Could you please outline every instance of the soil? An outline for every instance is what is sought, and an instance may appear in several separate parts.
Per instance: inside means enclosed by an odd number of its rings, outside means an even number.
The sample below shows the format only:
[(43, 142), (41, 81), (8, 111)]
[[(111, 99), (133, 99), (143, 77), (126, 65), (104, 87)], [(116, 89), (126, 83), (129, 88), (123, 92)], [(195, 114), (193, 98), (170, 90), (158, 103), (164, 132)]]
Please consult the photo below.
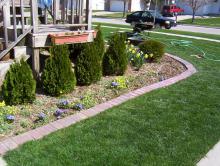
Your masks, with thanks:
[[(168, 56), (164, 56), (159, 63), (145, 63), (139, 71), (135, 70), (129, 65), (124, 77), (127, 81), (127, 88), (121, 89), (115, 89), (111, 87), (111, 83), (115, 80), (117, 76), (112, 76), (104, 77), (98, 82), (89, 86), (77, 86), (73, 92), (69, 94), (63, 95), (59, 97), (54, 97), (48, 96), (44, 94), (37, 94), (36, 101), (32, 104), (15, 106), (19, 110), (14, 122), (10, 124), (5, 124), (4, 129), (0, 131), (0, 140), (10, 136), (16, 135), (43, 125), (48, 123), (57, 119), (54, 115), (54, 112), (58, 109), (57, 105), (61, 99), (65, 99), (69, 101), (69, 103), (75, 103), (80, 101), (85, 96), (89, 96), (85, 109), (93, 106), (96, 104), (102, 103), (109, 100), (114, 98), (122, 94), (157, 82), (162, 81), (183, 73), (186, 69), (181, 63), (175, 60)], [(77, 110), (71, 109), (67, 109), (65, 114), (61, 118), (77, 112)], [(36, 121), (38, 116), (42, 112), (46, 114), (46, 118), (42, 121)]]

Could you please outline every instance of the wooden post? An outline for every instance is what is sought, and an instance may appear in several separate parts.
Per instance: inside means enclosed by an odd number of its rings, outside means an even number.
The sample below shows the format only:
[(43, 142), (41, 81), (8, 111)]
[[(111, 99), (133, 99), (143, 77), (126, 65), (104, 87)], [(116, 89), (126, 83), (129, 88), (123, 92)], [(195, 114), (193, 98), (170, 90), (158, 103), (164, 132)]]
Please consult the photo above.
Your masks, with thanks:
[(61, 19), (59, 18), (60, 4), (60, 0), (54, 0), (53, 3), (53, 10), (54, 16), (53, 23), (56, 24), (57, 22), (57, 20)]
[(74, 0), (71, 0), (71, 24), (74, 24), (75, 16), (74, 15), (75, 9), (74, 4)]
[(33, 33), (37, 33), (38, 31), (38, 7), (37, 0), (31, 0), (31, 18), (32, 24), (31, 24), (33, 27)]
[(62, 22), (65, 23), (65, 8), (66, 0), (63, 0), (62, 2), (61, 15)]
[(6, 49), (8, 46), (8, 26), (10, 26), (10, 1), (6, 1), (6, 2), (5, 6), (4, 4), (2, 8), (3, 12), (3, 21), (4, 33), (5, 47)]
[(24, 13), (24, 5), (23, 0), (20, 0), (21, 16), (21, 22), (22, 28), (22, 32), (23, 34), (25, 30), (25, 26)]
[(83, 23), (80, 21), (82, 21), (81, 18), (82, 12), (81, 7), (82, 9), (81, 5), (82, 7), (82, 0), (79, 0), (78, 5), (78, 16), (79, 24)]
[(40, 52), (39, 48), (33, 48), (32, 61), (32, 67), (33, 73), (35, 78), (38, 79), (39, 78), (40, 68)]
[(44, 22), (47, 26), (48, 22), (48, 19), (47, 8), (45, 6), (44, 13)]
[[(32, 61), (32, 68), (34, 75), (36, 79), (39, 78), (40, 66), (40, 55), (39, 48), (33, 48)], [(37, 0), (31, 0), (31, 19), (32, 21), (33, 33), (37, 33), (38, 31), (38, 7)], [(34, 41), (34, 36), (33, 39)]]
[(84, 10), (84, 0), (81, 0), (80, 11), (80, 24), (84, 23), (83, 22), (83, 18)]
[(87, 30), (91, 30), (92, 28), (92, 4), (91, 0), (86, 0), (86, 23), (88, 24), (87, 29)]

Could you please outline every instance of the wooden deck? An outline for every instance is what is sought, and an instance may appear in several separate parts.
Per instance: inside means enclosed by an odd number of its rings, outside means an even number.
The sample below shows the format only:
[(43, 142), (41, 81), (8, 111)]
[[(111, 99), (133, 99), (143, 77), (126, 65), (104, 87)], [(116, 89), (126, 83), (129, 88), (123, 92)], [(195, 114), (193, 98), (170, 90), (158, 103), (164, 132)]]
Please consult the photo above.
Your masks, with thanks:
[[(81, 31), (86, 31), (88, 36), (88, 40), (86, 41), (87, 38), (84, 38), (83, 42), (88, 42), (92, 41), (94, 34), (92, 30), (92, 0), (53, 0), (53, 4), (47, 9), (39, 8), (38, 0), (0, 0), (0, 24), (1, 28), (0, 35), (3, 36), (1, 44), (3, 46), (3, 50), (0, 51), (0, 60), (8, 54), (10, 54), (15, 47), (30, 47), (32, 50), (32, 67), (35, 77), (39, 75), (40, 68), (39, 61), (39, 51), (41, 47), (46, 47), (51, 46), (51, 40), (50, 35), (54, 34), (69, 33), (74, 36), (73, 32), (79, 32), (78, 37), (81, 33)], [(25, 38), (28, 44), (20, 45)], [(80, 42), (80, 39), (75, 41)]]
[[(74, 24), (67, 24), (63, 25), (62, 24), (58, 25), (40, 25), (38, 28), (38, 32), (36, 33), (31, 33), (30, 35), (31, 40), (31, 44), (30, 46), (35, 48), (48, 47), (52, 45), (52, 44), (51, 40), (50, 35), (56, 34), (57, 35), (65, 33), (72, 33), (76, 31), (78, 31), (80, 32), (82, 27), (85, 27), (82, 29), (85, 29), (87, 25), (88, 24), (78, 24), (80, 25)], [(93, 30), (83, 30), (88, 33), (89, 33), (89, 36), (87, 42), (92, 42), (93, 40)]]

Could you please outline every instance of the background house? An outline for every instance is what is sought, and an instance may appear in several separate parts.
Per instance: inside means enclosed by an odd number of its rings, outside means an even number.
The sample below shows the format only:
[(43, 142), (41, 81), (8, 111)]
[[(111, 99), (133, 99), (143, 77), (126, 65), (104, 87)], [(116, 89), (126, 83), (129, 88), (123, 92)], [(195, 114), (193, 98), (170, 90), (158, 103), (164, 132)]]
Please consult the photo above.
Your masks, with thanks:
[[(220, 14), (220, 0), (216, 0), (213, 2), (211, 2), (203, 7), (200, 8), (196, 13), (196, 15), (200, 15), (215, 14)], [(102, 0), (103, 1), (105, 1), (105, 10), (109, 11), (122, 12), (124, 9), (124, 0)], [(126, 5), (126, 11), (132, 11), (130, 12), (136, 11), (143, 10), (146, 8), (144, 3), (143, 0), (128, 0), (127, 4)], [(165, 0), (164, 3), (169, 4), (176, 4), (182, 8), (183, 8), (185, 12), (184, 14), (192, 14), (192, 9), (186, 4), (182, 2), (180, 1), (182, 0)], [(154, 4), (152, 2), (151, 6), (151, 9), (154, 9)], [(101, 0), (96, 0), (98, 4), (98, 1), (101, 1)], [(163, 5), (162, 3), (161, 6)], [(159, 3), (159, 0), (158, 1)]]
[(105, 0), (93, 0), (92, 3), (92, 9), (95, 10), (105, 10)]
[[(105, 9), (109, 11), (122, 12), (124, 9), (124, 0), (106, 0), (105, 3), (105, 7), (106, 5)], [(126, 4), (126, 11), (135, 11), (144, 10), (145, 8), (144, 2), (141, 0), (128, 0), (128, 2)]]
[[(196, 15), (200, 15), (215, 14), (220, 14), (220, 0), (215, 0), (215, 2), (211, 2), (203, 7), (200, 8), (196, 13)], [(178, 6), (179, 6), (184, 9), (185, 13), (184, 11), (184, 14), (192, 14), (192, 10), (191, 7), (184, 3), (179, 0), (179, 1), (176, 2)]]

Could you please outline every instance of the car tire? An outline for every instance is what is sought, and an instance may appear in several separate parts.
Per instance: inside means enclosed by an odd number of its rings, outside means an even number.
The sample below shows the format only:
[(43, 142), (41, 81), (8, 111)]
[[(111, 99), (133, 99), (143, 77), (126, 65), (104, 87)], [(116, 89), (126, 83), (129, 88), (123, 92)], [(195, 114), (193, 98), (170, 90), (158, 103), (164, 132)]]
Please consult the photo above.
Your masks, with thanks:
[(171, 25), (167, 25), (166, 24), (165, 29), (171, 29), (172, 26)]

